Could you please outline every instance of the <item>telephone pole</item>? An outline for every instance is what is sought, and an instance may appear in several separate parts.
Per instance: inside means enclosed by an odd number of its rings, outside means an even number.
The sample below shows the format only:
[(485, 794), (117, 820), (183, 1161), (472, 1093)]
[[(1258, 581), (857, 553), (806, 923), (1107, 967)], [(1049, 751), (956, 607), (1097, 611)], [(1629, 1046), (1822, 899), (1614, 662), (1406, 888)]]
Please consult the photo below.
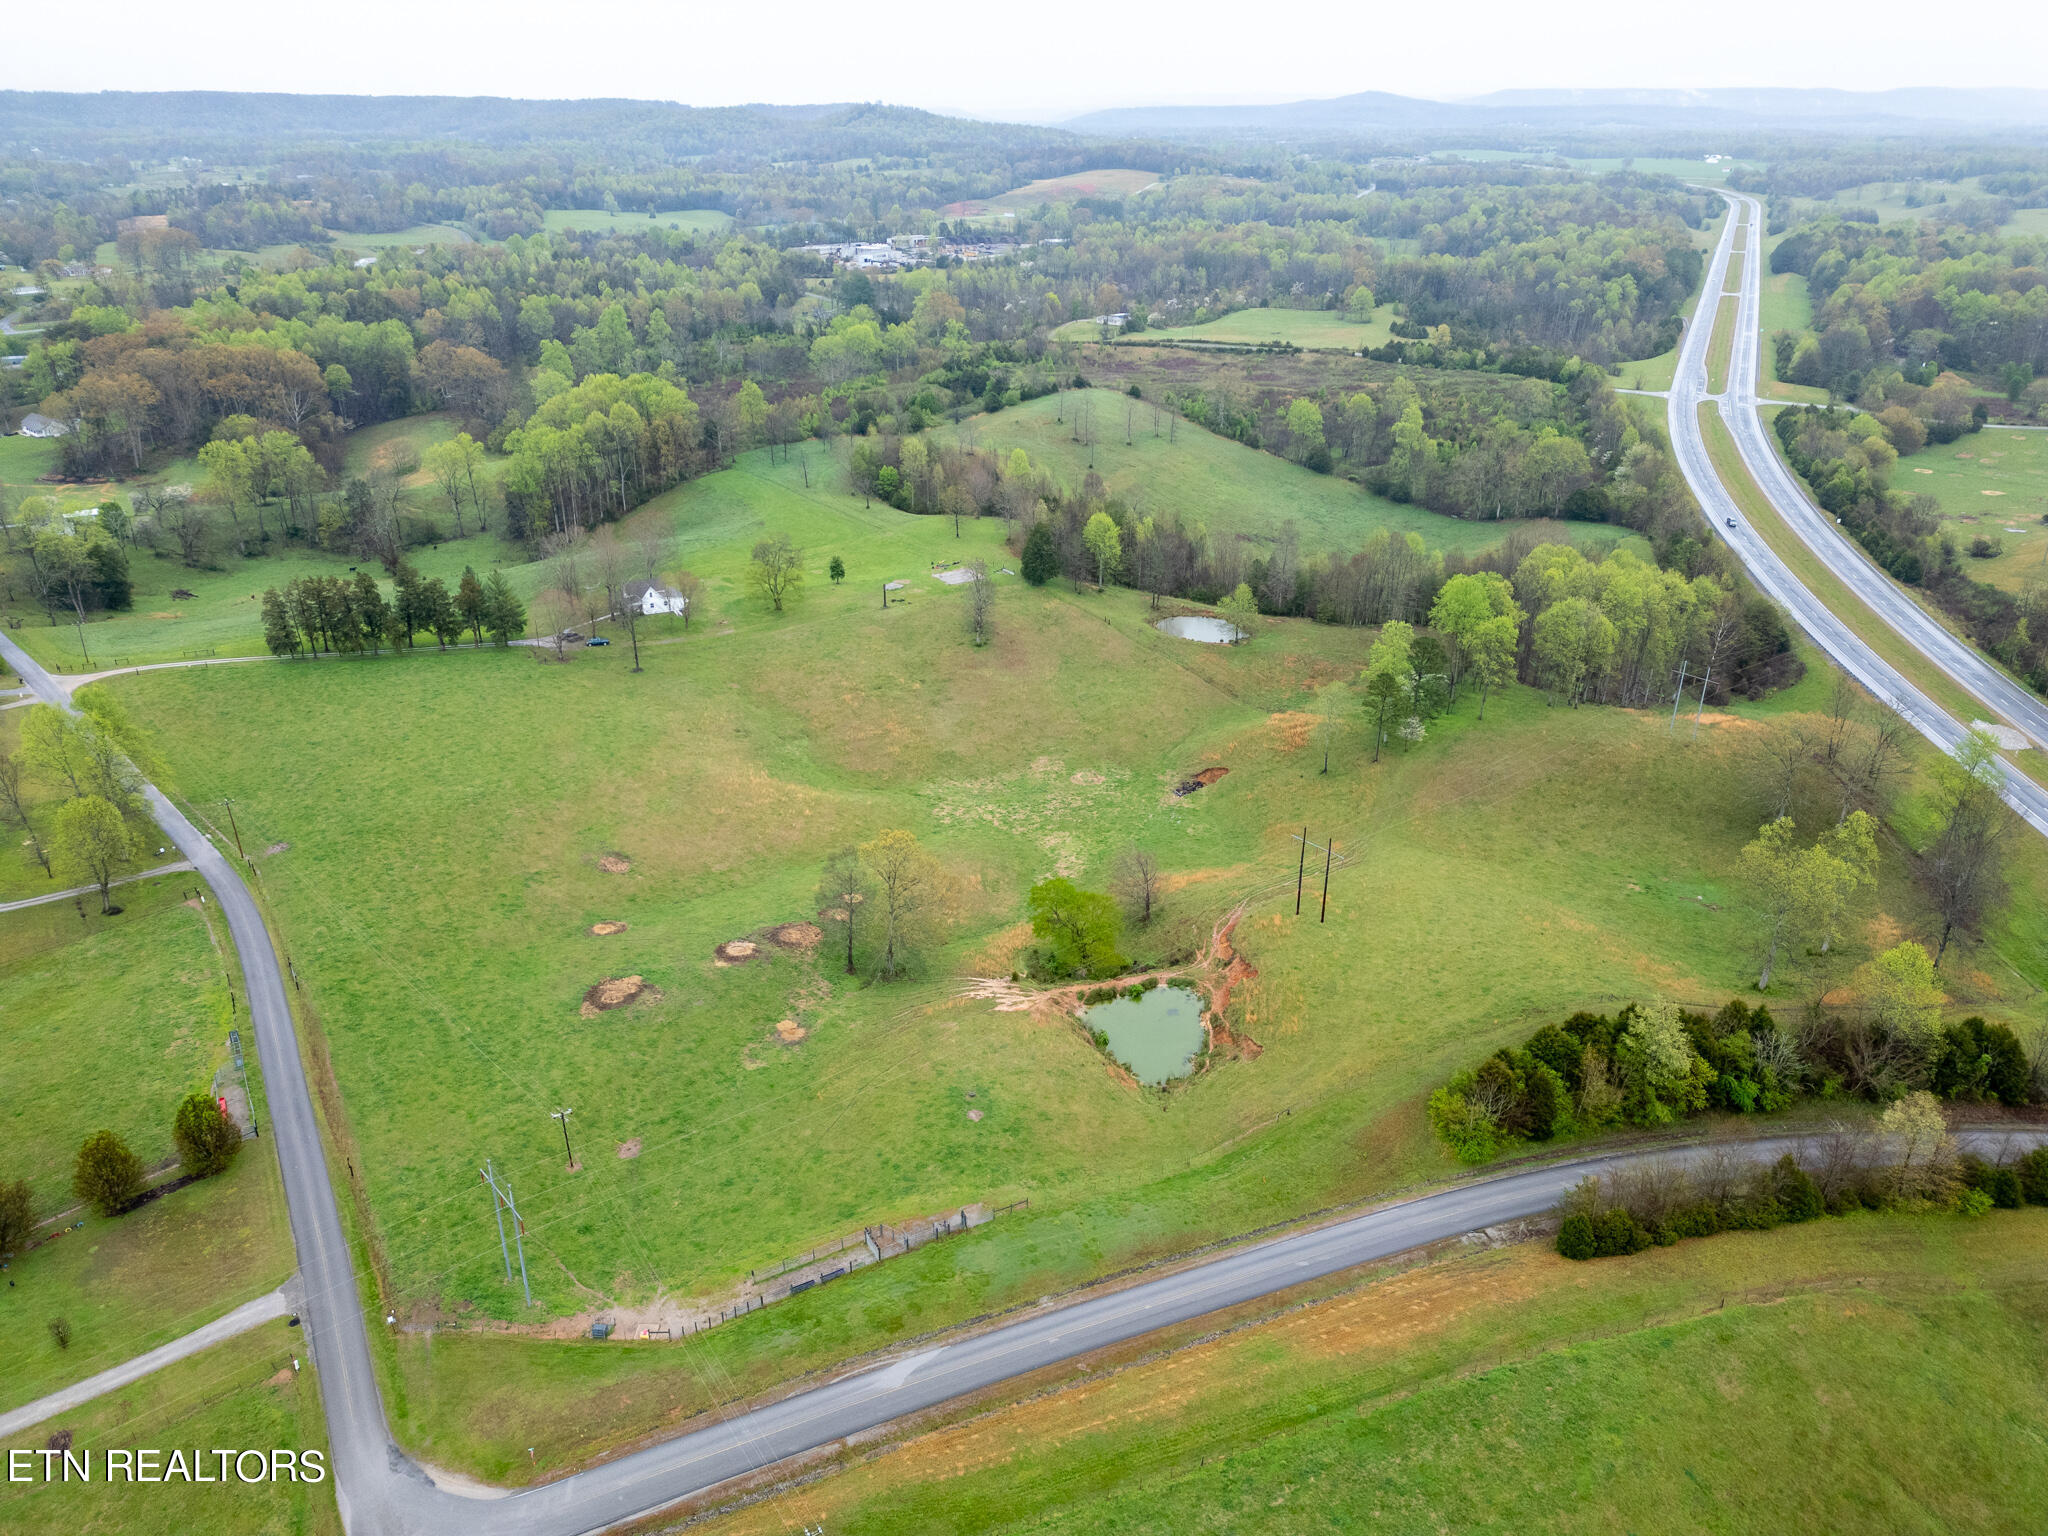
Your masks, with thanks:
[(1307, 835), (1308, 829), (1305, 824), (1301, 840), (1301, 848), (1299, 853), (1297, 883), (1297, 897), (1295, 915), (1300, 915), (1305, 871), (1305, 856), (1308, 843)]
[(1326, 921), (1329, 878), (1334, 851), (1334, 838), (1330, 844), (1326, 846), (1326, 864), (1323, 887), (1321, 910), (1319, 917), (1319, 923)]
[(1673, 710), (1669, 729), (1669, 733), (1675, 734), (1675, 721), (1686, 683), (1686, 659), (1682, 657), (1677, 686), (1674, 692)]
[(555, 1118), (560, 1123), (564, 1138), (565, 1151), (568, 1155), (568, 1171), (578, 1171), (579, 1165), (574, 1158), (568, 1131), (568, 1118), (574, 1111), (569, 1108), (561, 1108), (551, 1113), (551, 1118)]
[(1702, 675), (1694, 725), (1691, 740), (1696, 742), (1701, 718), (1703, 716), (1704, 696), (1711, 678), (1711, 667), (1706, 674)]
[(221, 803), (227, 809), (230, 816), (231, 825), (237, 846), (238, 853), (247, 863), (247, 858), (240, 839), (238, 826), (233, 810), (233, 803), (231, 799), (224, 798)]

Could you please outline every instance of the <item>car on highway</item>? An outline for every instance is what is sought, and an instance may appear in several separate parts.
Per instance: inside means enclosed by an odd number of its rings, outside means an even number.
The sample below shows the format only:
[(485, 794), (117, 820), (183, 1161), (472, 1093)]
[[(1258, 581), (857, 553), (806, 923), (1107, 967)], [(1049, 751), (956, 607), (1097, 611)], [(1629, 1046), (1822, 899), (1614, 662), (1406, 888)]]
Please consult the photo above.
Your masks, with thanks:
[(1737, 520), (1733, 517), (1729, 517), (1724, 520), (1727, 527), (1732, 528), (1737, 527)]

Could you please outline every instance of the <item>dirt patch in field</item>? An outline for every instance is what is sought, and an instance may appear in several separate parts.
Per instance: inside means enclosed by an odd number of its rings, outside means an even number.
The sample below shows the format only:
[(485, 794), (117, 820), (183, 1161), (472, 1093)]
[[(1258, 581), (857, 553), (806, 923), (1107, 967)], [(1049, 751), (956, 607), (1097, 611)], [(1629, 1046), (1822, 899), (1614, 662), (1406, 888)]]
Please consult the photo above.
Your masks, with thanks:
[(620, 1144), (617, 1149), (617, 1157), (622, 1160), (630, 1160), (638, 1157), (642, 1150), (642, 1139), (635, 1137)]
[(768, 936), (769, 941), (783, 948), (808, 954), (816, 949), (823, 937), (823, 930), (815, 924), (801, 921), (781, 925), (769, 931)]
[(1289, 753), (1300, 750), (1308, 744), (1320, 720), (1319, 716), (1307, 712), (1292, 711), (1275, 713), (1269, 716), (1267, 724), (1274, 734), (1276, 750)]
[(1257, 1060), (1264, 1048), (1249, 1035), (1233, 1032), (1226, 1023), (1225, 1013), (1233, 992), (1238, 986), (1257, 977), (1258, 970), (1233, 948), (1232, 934), (1244, 912), (1239, 907), (1214, 932), (1208, 959), (1213, 971), (1220, 973), (1210, 999), (1209, 1024), (1212, 1049), (1230, 1054), (1247, 1061)]
[(294, 1379), (296, 1372), (290, 1367), (283, 1367), (266, 1380), (266, 1385), (273, 1387), (280, 1387), (288, 1384)]
[(1227, 766), (1213, 766), (1204, 769), (1178, 784), (1173, 792), (1176, 796), (1183, 797), (1214, 784), (1231, 771)]
[(588, 931), (593, 935), (600, 936), (609, 936), (624, 932), (628, 930), (629, 925), (622, 921), (606, 920), (593, 924)]
[(608, 978), (593, 985), (585, 992), (580, 1011), (583, 1017), (591, 1018), (638, 1001), (660, 1001), (660, 990), (648, 986), (640, 975), (619, 978)]
[(149, 617), (154, 620), (179, 620), (183, 617), (182, 613), (170, 611), (159, 611), (150, 613)]
[(784, 1019), (776, 1024), (774, 1031), (776, 1037), (782, 1044), (795, 1044), (807, 1037), (809, 1031), (793, 1019)]
[(291, 846), (289, 842), (279, 842), (269, 845), (265, 850), (266, 856), (275, 856), (287, 851)]
[(752, 940), (737, 939), (718, 944), (714, 950), (714, 960), (717, 965), (732, 965), (750, 962), (760, 955), (760, 946)]
[(608, 852), (597, 859), (598, 867), (603, 871), (616, 874), (623, 874), (631, 869), (631, 862), (623, 856)]

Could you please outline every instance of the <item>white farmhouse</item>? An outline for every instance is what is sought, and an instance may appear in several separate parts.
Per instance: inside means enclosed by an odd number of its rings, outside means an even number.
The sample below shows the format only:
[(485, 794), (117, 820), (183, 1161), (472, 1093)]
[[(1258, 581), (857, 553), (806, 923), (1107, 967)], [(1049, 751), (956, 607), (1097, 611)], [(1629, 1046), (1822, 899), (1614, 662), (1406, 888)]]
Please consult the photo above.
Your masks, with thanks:
[(627, 604), (644, 616), (663, 614), (685, 614), (689, 600), (674, 588), (650, 582), (632, 582), (624, 587), (624, 597)]
[(64, 423), (39, 413), (31, 412), (23, 418), (19, 428), (21, 435), (36, 438), (57, 438), (68, 434), (70, 428)]

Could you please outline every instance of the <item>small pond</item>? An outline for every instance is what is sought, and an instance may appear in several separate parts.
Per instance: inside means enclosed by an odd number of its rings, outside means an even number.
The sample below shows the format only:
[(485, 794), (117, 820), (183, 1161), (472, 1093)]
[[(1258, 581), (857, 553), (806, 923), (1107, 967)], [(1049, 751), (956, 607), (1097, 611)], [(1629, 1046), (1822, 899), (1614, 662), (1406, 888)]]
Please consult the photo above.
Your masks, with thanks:
[(1159, 986), (1134, 999), (1126, 995), (1089, 1008), (1085, 1016), (1087, 1027), (1106, 1036), (1108, 1052), (1147, 1086), (1157, 1086), (1186, 1074), (1206, 1039), (1202, 1023), (1203, 1001), (1198, 993), (1183, 987)]
[(1220, 644), (1232, 643), (1240, 637), (1240, 632), (1225, 620), (1211, 616), (1187, 615), (1157, 620), (1156, 628), (1173, 636), (1205, 643)]

